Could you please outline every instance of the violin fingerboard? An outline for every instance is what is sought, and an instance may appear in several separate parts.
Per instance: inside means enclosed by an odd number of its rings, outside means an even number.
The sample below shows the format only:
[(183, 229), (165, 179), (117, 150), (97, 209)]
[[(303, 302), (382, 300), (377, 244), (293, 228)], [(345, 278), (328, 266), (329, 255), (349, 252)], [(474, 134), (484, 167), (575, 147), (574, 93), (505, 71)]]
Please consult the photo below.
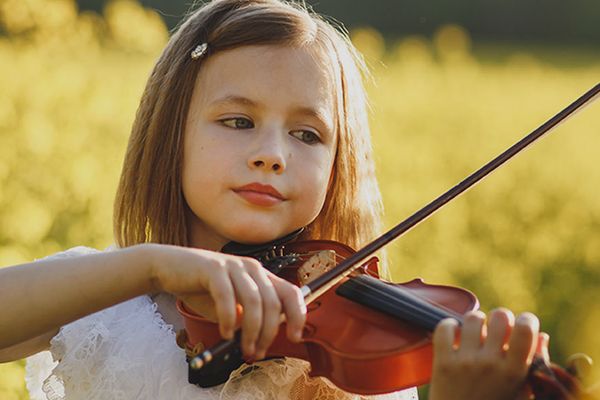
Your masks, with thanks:
[(336, 289), (336, 293), (350, 300), (418, 326), (431, 332), (435, 329), (436, 325), (443, 319), (450, 317), (455, 319), (455, 316), (417, 296), (401, 286), (388, 284), (378, 279), (365, 275), (360, 275), (350, 279), (341, 285)]

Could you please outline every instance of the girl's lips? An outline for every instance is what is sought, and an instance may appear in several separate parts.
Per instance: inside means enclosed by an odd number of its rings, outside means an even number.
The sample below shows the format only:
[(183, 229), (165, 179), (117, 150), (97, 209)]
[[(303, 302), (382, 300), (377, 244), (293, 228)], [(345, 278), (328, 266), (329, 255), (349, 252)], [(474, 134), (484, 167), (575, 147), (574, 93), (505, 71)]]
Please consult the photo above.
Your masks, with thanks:
[(272, 206), (286, 200), (285, 197), (280, 193), (271, 185), (265, 185), (258, 182), (255, 182), (233, 189), (233, 191), (250, 203), (261, 206)]
[(234, 192), (247, 201), (252, 204), (260, 206), (272, 206), (277, 204), (283, 202), (283, 200), (266, 193), (259, 192), (250, 190), (234, 190)]

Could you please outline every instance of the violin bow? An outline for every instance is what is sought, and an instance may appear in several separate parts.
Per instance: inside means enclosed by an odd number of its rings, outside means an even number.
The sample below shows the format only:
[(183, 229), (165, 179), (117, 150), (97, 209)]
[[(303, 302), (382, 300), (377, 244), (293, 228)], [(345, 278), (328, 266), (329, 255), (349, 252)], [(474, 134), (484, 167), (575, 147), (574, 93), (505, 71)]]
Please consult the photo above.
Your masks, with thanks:
[[(557, 114), (469, 176), (391, 229), (345, 259), (331, 269), (300, 288), (307, 305), (312, 301), (334, 286), (355, 269), (372, 254), (390, 242), (416, 226), (434, 213), (447, 203), (466, 191), (503, 164), (579, 110), (599, 97), (600, 91), (600, 82)], [(200, 369), (210, 362), (215, 358), (220, 358), (239, 346), (239, 333), (229, 340), (224, 340), (215, 346), (206, 350), (190, 360), (189, 364), (192, 369)]]

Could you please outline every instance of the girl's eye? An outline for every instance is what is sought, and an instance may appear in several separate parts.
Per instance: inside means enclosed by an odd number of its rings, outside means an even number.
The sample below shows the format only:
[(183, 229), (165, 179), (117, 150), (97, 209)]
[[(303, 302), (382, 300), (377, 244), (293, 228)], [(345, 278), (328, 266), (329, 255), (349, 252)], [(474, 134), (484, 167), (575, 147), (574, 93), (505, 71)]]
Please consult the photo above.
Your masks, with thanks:
[(320, 142), (320, 139), (318, 135), (311, 131), (305, 130), (299, 130), (297, 131), (292, 131), (291, 134), (298, 139), (308, 144), (314, 144)]
[(253, 122), (246, 118), (235, 117), (237, 118), (229, 118), (221, 120), (220, 121), (222, 124), (230, 128), (237, 129), (249, 129), (254, 128)]

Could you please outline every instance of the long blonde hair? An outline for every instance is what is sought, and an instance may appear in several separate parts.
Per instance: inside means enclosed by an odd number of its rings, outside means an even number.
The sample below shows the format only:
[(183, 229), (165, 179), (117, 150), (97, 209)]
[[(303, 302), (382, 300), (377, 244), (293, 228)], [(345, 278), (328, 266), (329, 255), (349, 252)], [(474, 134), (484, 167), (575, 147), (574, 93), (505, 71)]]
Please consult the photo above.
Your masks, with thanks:
[(340, 25), (336, 26), (309, 10), (305, 5), (275, 0), (215, 0), (192, 12), (172, 36), (151, 73), (135, 118), (114, 205), (114, 231), (117, 244), (121, 247), (147, 242), (187, 246), (188, 242), (185, 218), (187, 205), (181, 189), (182, 150), (185, 125), (195, 80), (203, 62), (191, 59), (190, 52), (200, 43), (209, 43), (208, 57), (216, 52), (248, 45), (261, 45), (310, 46), (319, 56), (324, 68), (329, 68), (336, 83), (336, 112), (338, 140), (332, 183), (321, 212), (305, 231), (303, 239), (329, 239), (339, 241), (357, 249), (380, 232), (382, 205), (374, 169), (367, 112), (367, 101), (361, 77), (368, 72), (361, 57), (350, 42), (346, 31)]

